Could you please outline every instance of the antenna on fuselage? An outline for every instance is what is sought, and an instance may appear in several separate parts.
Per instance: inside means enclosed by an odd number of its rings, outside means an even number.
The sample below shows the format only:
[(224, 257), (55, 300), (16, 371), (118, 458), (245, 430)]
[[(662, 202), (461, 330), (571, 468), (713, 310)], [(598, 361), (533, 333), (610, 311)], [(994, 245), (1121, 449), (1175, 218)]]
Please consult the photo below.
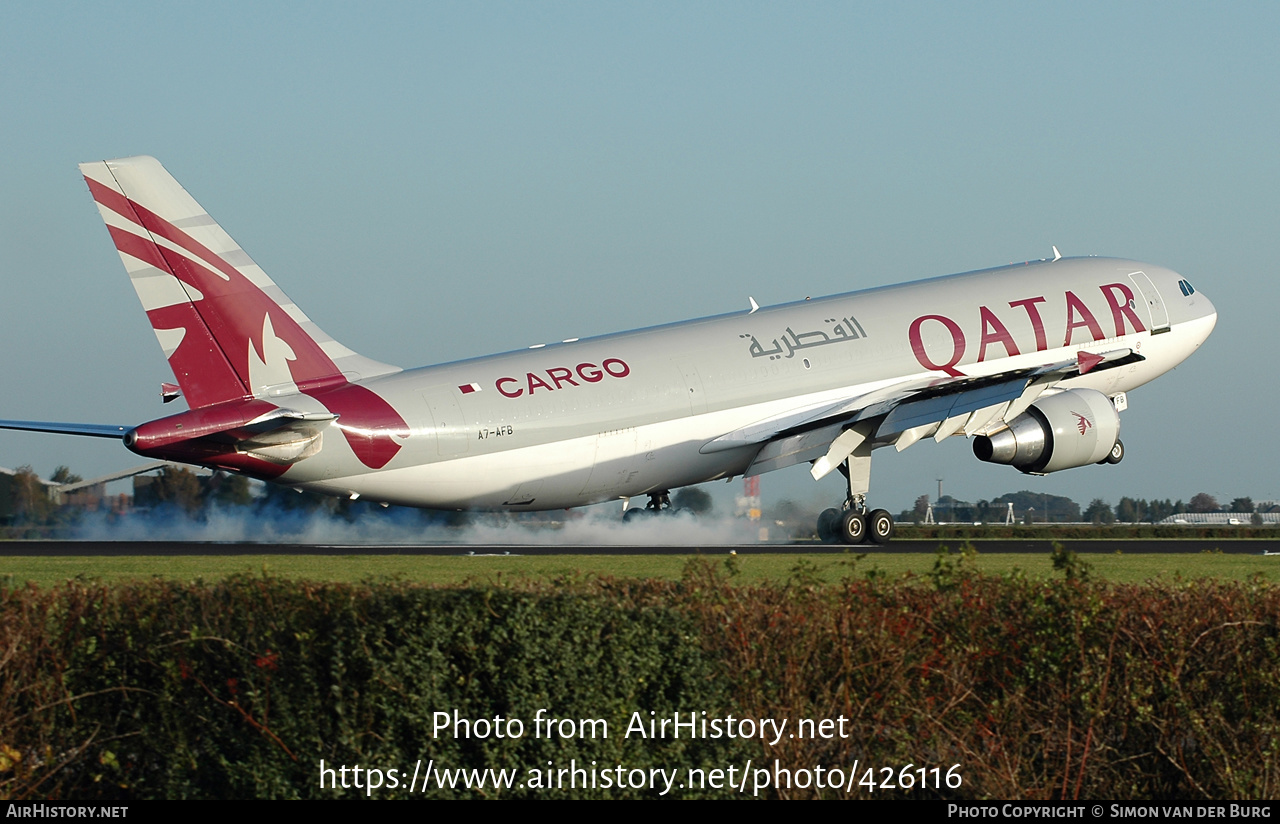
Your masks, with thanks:
[(1054, 255), (1053, 261), (1059, 260), (1062, 256), (1055, 244), (1052, 248)]

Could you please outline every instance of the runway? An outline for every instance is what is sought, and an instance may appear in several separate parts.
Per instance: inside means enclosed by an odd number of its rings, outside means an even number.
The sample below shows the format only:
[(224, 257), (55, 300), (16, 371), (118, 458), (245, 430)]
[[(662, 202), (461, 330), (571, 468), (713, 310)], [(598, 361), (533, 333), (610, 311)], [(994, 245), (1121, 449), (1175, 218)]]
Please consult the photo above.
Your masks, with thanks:
[[(392, 555), (475, 556), (509, 555), (518, 556), (590, 555), (725, 555), (731, 551), (742, 554), (842, 554), (847, 552), (874, 554), (933, 554), (941, 544), (957, 549), (964, 541), (952, 539), (897, 540), (884, 547), (870, 543), (854, 546), (818, 543), (654, 546), (624, 545), (504, 545), (450, 544), (413, 545), (403, 544), (299, 544), (239, 542), (119, 541), (0, 541), (0, 557), (223, 556), (252, 555), (327, 555), (331, 556)], [(1104, 539), (1056, 541), (1078, 554), (1191, 554), (1205, 552), (1257, 555), (1274, 554), (1280, 557), (1280, 539)], [(1048, 554), (1053, 550), (1054, 539), (971, 541), (980, 554)]]

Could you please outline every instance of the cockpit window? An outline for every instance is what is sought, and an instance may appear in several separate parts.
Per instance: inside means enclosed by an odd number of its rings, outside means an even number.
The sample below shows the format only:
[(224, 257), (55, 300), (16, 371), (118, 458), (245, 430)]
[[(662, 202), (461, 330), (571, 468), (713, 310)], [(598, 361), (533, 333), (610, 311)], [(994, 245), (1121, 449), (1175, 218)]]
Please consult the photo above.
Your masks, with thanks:
[(1184, 296), (1192, 296), (1195, 292), (1194, 288), (1186, 279), (1181, 279), (1179, 282), (1179, 286)]

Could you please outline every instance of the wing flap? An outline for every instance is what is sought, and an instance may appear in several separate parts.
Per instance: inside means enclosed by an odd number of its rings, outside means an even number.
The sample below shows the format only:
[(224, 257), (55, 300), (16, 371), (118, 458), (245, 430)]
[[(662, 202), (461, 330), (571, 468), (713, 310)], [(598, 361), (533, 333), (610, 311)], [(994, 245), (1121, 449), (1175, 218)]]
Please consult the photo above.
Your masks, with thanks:
[(876, 434), (880, 437), (886, 437), (928, 424), (939, 423), (955, 416), (971, 413), (1020, 397), (1029, 382), (1025, 377), (985, 386), (981, 386), (951, 394), (943, 394), (917, 401), (907, 401), (896, 405), (881, 424)]
[(805, 432), (768, 441), (761, 449), (745, 473), (745, 478), (803, 463), (811, 462), (825, 455), (831, 444), (840, 433), (845, 425), (841, 422)]
[(763, 419), (714, 439), (701, 447), (699, 451), (705, 454), (767, 442), (779, 437), (797, 434), (836, 422), (850, 423), (874, 417), (888, 411), (904, 397), (939, 383), (936, 377), (898, 382), (848, 398), (808, 405)]

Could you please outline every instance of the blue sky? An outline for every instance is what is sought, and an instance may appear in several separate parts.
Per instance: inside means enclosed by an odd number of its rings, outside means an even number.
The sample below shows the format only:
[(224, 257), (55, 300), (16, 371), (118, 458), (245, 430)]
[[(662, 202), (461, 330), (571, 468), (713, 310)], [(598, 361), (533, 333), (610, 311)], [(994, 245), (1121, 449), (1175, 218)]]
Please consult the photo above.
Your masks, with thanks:
[[(733, 310), (753, 294), (762, 305), (1047, 256), (1053, 243), (1065, 254), (1115, 255), (1160, 263), (1182, 272), (1219, 307), (1219, 326), (1203, 349), (1176, 371), (1133, 393), (1122, 423), (1126, 462), (1035, 479), (974, 460), (964, 439), (876, 453), (872, 501), (895, 511), (937, 488), (972, 501), (1021, 487), (1113, 503), (1121, 496), (1280, 499), (1271, 411), (1277, 407), (1274, 252), (1280, 203), (1280, 64), (1273, 51), (1280, 13), (1277, 4), (1034, 3), (650, 3), (204, 3), (7, 3), (0, 12), (0, 213), (0, 417), (132, 424), (164, 414), (157, 388), (170, 374), (76, 169), (78, 161), (154, 154), (324, 329), (362, 354), (407, 367)], [(0, 433), (0, 465), (32, 464), (44, 475), (63, 462), (87, 477), (134, 465), (138, 459), (113, 442)], [(841, 486), (794, 469), (763, 478), (765, 497), (835, 502)]]

